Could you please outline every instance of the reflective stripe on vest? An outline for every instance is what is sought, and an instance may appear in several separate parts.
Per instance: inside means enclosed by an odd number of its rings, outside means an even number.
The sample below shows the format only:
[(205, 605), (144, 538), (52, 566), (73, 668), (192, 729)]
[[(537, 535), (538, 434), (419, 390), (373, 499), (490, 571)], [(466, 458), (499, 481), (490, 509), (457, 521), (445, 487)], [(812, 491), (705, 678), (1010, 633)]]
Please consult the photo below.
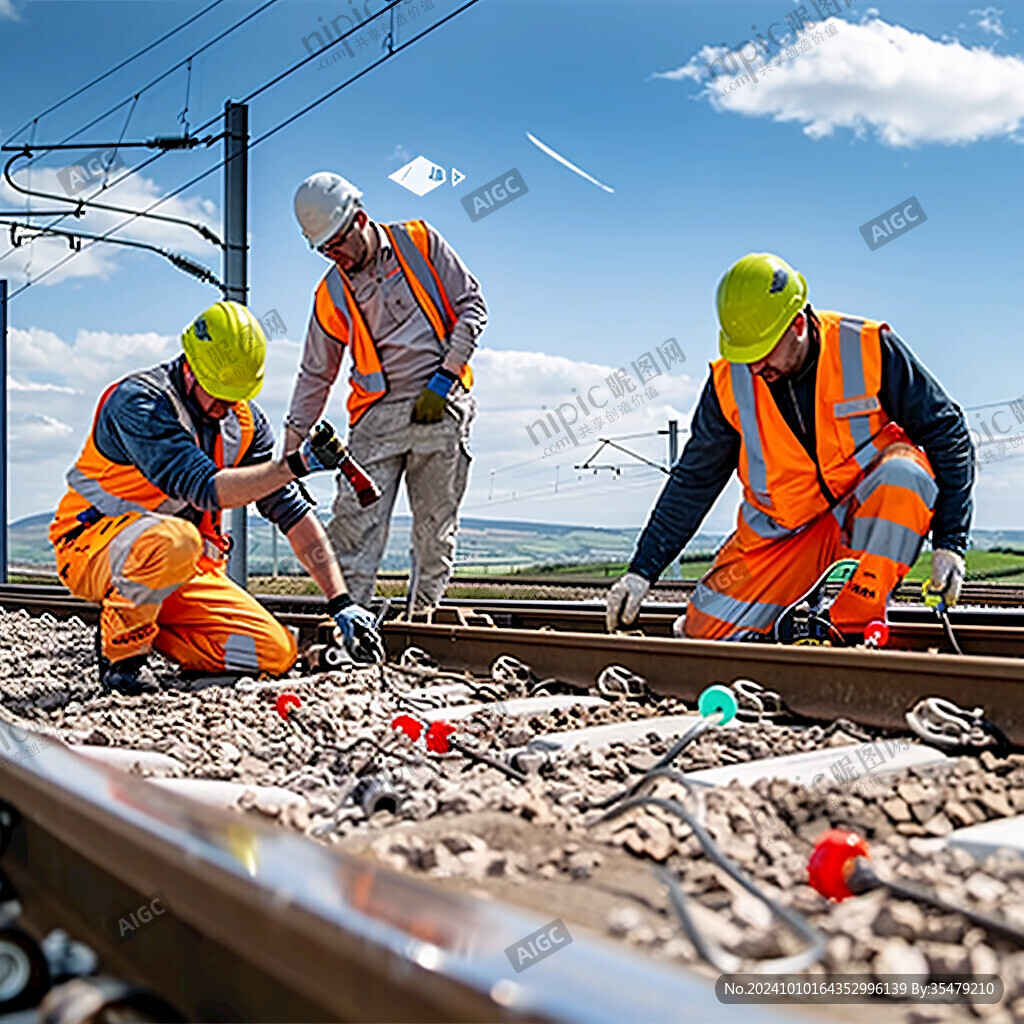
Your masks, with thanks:
[(839, 335), (843, 393), (843, 401), (833, 405), (833, 415), (845, 424), (853, 443), (855, 451), (854, 456), (862, 469), (866, 469), (878, 452), (871, 444), (872, 436), (867, 413), (881, 410), (877, 395), (865, 396), (865, 379), (861, 338), (864, 320), (843, 317), (839, 322)]
[[(396, 225), (392, 226), (382, 225), (391, 242), (418, 304), (431, 324), (439, 341), (444, 345), (456, 319), (436, 273), (413, 239), (408, 226)], [(428, 237), (422, 222), (410, 222), (410, 225), (419, 225), (422, 229), (421, 244), (428, 244)]]
[(746, 447), (747, 463), (747, 480), (758, 500), (767, 505), (772, 504), (767, 489), (767, 470), (758, 420), (754, 392), (754, 376), (748, 364), (731, 363), (730, 368), (733, 393), (739, 413), (742, 436)]
[[(361, 312), (351, 295), (350, 288), (336, 264), (324, 279), (336, 315), (343, 322), (343, 331), (340, 337), (333, 334), (342, 344), (350, 344), (352, 359), (351, 380), (364, 390), (376, 394), (386, 393), (386, 382), (375, 347)], [(361, 344), (351, 343), (355, 324), (355, 337), (362, 340)]]
[[(317, 286), (314, 301), (314, 314), (322, 330), (340, 344), (348, 346), (351, 354), (350, 392), (347, 404), (350, 425), (355, 424), (367, 409), (387, 393), (387, 383), (376, 347), (347, 279), (335, 264)], [(405, 224), (379, 225), (390, 241), (414, 298), (430, 325), (444, 351), (448, 348), (450, 333), (457, 319), (439, 276), (429, 257), (429, 235), (424, 221), (410, 221)], [(458, 377), (467, 390), (472, 386), (472, 370), (465, 364)]]
[(881, 451), (894, 442), (910, 443), (901, 429), (887, 418), (879, 398), (882, 359), (880, 333), (885, 324), (829, 312), (818, 313), (821, 345), (816, 372), (814, 416), (815, 458), (810, 457), (784, 419), (766, 383), (753, 374), (749, 366), (719, 360), (712, 364), (713, 383), (724, 416), (742, 436), (739, 474), (745, 493), (739, 516), (754, 533), (765, 539), (779, 539), (804, 525), (829, 508), (829, 499), (818, 478), (818, 472), (834, 499), (844, 495), (857, 485)]

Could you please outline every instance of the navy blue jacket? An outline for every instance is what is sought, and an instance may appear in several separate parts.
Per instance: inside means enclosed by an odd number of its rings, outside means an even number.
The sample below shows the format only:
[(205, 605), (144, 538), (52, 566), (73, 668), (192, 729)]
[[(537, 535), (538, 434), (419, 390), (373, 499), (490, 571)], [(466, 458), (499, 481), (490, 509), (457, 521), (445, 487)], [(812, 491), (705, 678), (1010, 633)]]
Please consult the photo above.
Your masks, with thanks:
[[(929, 456), (939, 490), (931, 528), (933, 548), (944, 548), (961, 554), (966, 550), (973, 509), (972, 491), (975, 480), (975, 453), (964, 413), (900, 337), (890, 329), (881, 330), (882, 368), (880, 402), (885, 413)], [(712, 378), (708, 378), (690, 424), (690, 436), (639, 537), (629, 570), (653, 581), (681, 553), (738, 467), (741, 436), (722, 413)], [(809, 356), (801, 370), (768, 386), (779, 410), (812, 459), (816, 460), (814, 428), (815, 386), (820, 342), (816, 320), (812, 318)]]
[[(152, 484), (171, 497), (187, 500), (194, 508), (178, 514), (198, 524), (202, 511), (219, 509), (214, 477), (218, 469), (212, 457), (220, 430), (219, 424), (205, 419), (196, 403), (190, 397), (184, 400), (202, 442), (198, 447), (180, 423), (169, 401), (158, 389), (140, 380), (128, 378), (119, 384), (104, 404), (97, 421), (94, 437), (98, 450), (108, 459), (122, 465), (134, 465)], [(297, 484), (293, 481), (255, 503), (259, 512), (286, 533), (312, 508)], [(249, 402), (255, 424), (253, 441), (238, 465), (251, 465), (267, 461), (273, 457), (274, 437), (265, 413), (255, 402)], [(164, 365), (180, 395), (184, 398), (183, 355)]]

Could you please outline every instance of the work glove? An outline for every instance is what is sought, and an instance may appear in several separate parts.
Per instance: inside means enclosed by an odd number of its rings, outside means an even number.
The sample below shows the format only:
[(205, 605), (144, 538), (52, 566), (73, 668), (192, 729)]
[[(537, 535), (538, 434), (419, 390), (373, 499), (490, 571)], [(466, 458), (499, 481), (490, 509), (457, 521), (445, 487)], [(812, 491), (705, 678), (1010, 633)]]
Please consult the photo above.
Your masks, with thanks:
[(606, 612), (606, 626), (609, 633), (619, 628), (632, 626), (636, 621), (642, 601), (650, 587), (650, 582), (636, 573), (628, 572), (613, 585), (608, 596)]
[(344, 445), (332, 424), (326, 420), (322, 420), (302, 443), (298, 449), (287, 456), (287, 464), (298, 479), (314, 472), (336, 469), (348, 454)]
[(328, 609), (344, 639), (346, 650), (355, 661), (368, 664), (376, 664), (384, 661), (384, 644), (373, 616), (369, 611), (354, 603), (346, 593), (336, 597), (328, 602)]
[(445, 412), (447, 397), (455, 383), (456, 377), (444, 369), (439, 369), (432, 377), (422, 391), (412, 412), (411, 421), (415, 423), (435, 423), (441, 421)]
[(932, 558), (931, 578), (926, 585), (926, 592), (940, 594), (947, 607), (952, 607), (958, 599), (965, 576), (965, 562), (961, 556), (949, 550), (940, 548), (933, 551)]

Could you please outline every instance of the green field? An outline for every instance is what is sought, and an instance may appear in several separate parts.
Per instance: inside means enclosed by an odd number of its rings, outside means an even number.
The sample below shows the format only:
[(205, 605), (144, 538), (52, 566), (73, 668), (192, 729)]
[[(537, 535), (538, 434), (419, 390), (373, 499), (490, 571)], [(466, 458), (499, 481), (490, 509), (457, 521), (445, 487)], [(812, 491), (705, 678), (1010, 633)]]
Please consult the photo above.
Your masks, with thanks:
[[(600, 581), (616, 578), (628, 570), (626, 562), (601, 562), (530, 567), (512, 574), (499, 570), (458, 572), (446, 593), (449, 598), (481, 597), (479, 585), (496, 576), (518, 575), (524, 577), (521, 585), (511, 583), (487, 596), (502, 597), (539, 598), (558, 595), (544, 592), (543, 580), (562, 581)], [(1024, 551), (996, 550), (970, 550), (966, 556), (968, 579), (1013, 583), (1024, 582)], [(318, 594), (318, 587), (306, 577), (280, 577), (255, 576), (250, 579), (250, 591), (268, 593)], [(407, 577), (393, 574), (378, 581), (377, 594), (386, 597), (404, 597), (407, 589)], [(699, 578), (711, 567), (711, 559), (707, 556), (690, 556), (682, 565), (683, 577), (689, 579)], [(906, 579), (923, 581), (930, 574), (931, 552), (924, 552), (911, 569)]]

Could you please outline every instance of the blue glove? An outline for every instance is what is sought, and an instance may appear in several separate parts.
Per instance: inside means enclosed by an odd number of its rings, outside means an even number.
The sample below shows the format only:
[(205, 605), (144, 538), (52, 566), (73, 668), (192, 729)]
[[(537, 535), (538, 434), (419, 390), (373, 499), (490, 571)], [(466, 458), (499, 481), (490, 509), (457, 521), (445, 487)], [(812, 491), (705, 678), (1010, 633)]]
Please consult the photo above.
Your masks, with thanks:
[(305, 477), (308, 473), (336, 469), (348, 454), (332, 423), (323, 419), (309, 436), (304, 439), (298, 450), (288, 455), (286, 461), (297, 478)]
[(455, 378), (448, 371), (442, 370), (437, 370), (425, 387), (441, 397), (446, 398), (450, 392), (455, 382)]
[(354, 603), (346, 593), (328, 601), (328, 612), (334, 619), (344, 639), (346, 650), (355, 661), (370, 664), (383, 663), (385, 651), (382, 639), (373, 616), (369, 611)]
[(447, 371), (441, 369), (435, 373), (422, 391), (412, 412), (411, 420), (415, 423), (433, 423), (440, 422), (443, 418), (446, 405), (446, 399), (455, 383), (455, 377)]

